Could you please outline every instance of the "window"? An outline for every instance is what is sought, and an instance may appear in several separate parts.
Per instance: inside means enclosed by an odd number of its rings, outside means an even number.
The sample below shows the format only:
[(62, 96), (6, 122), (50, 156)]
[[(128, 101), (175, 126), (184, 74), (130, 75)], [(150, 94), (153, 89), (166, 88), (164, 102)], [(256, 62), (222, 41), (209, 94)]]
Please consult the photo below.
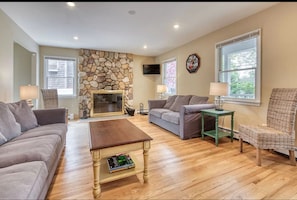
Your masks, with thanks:
[(58, 95), (63, 96), (75, 96), (76, 94), (76, 78), (75, 74), (76, 70), (76, 59), (72, 58), (63, 58), (49, 57), (45, 57), (44, 63), (45, 75), (45, 88), (50, 89), (58, 89)]
[(176, 80), (177, 82), (176, 73), (176, 59), (172, 60), (171, 60), (163, 62), (163, 84), (167, 86), (167, 90), (166, 95), (171, 96), (176, 94)]
[(225, 102), (243, 103), (247, 104), (258, 105), (260, 104), (260, 94), (261, 82), (260, 78), (261, 66), (261, 39), (261, 33), (260, 29), (253, 31), (231, 39), (216, 44), (216, 80), (220, 82), (228, 82), (229, 92), (228, 96), (224, 97)]

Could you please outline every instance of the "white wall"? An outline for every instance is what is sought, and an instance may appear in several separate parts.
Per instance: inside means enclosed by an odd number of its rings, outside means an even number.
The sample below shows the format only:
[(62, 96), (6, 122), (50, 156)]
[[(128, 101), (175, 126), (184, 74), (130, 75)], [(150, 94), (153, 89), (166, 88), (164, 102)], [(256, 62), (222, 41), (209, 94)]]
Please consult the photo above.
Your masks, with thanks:
[(149, 108), (148, 107), (148, 99), (155, 99), (155, 94), (156, 90), (155, 86), (156, 80), (162, 75), (143, 75), (143, 64), (155, 64), (154, 57), (149, 57), (143, 56), (133, 55), (134, 64), (133, 71), (133, 101), (134, 107), (138, 112), (140, 108), (138, 104), (143, 103), (145, 109)]
[(37, 60), (38, 56), (39, 48), (37, 43), (29, 36), (17, 25), (0, 9), (0, 25), (1, 29), (0, 34), (0, 86), (1, 90), (0, 95), (0, 101), (7, 102), (12, 102), (13, 100), (14, 73), (13, 69), (14, 63), (13, 64), (14, 55), (14, 42), (16, 42), (29, 51), (36, 52), (36, 65), (32, 71), (32, 84), (36, 84), (38, 79), (38, 71), (39, 61)]
[[(78, 66), (78, 59), (79, 51), (78, 49), (64, 48), (53, 47), (45, 46), (40, 46), (40, 69), (39, 74), (40, 78), (39, 82), (40, 88), (44, 88), (44, 57), (47, 56), (65, 57), (68, 58), (75, 58), (77, 62), (77, 68)], [(67, 108), (69, 114), (74, 114), (77, 119), (78, 117), (78, 97), (65, 97), (63, 98), (59, 98), (59, 106)], [(43, 108), (43, 101), (41, 95), (40, 97), (40, 101), (39, 108)], [(77, 94), (79, 91), (77, 86), (77, 88)]]
[[(262, 68), (261, 106), (251, 106), (227, 103), (224, 104), (224, 109), (235, 110), (235, 130), (238, 130), (238, 124), (261, 124), (266, 123), (266, 116), (268, 103), (272, 88), (280, 87), (297, 88), (297, 68), (296, 63), (297, 41), (297, 27), (296, 23), (297, 15), (297, 3), (285, 3), (280, 3), (265, 10), (202, 37), (196, 39), (180, 47), (157, 57), (156, 60), (160, 62), (172, 57), (176, 57), (178, 65), (178, 85), (177, 83), (178, 94), (193, 94), (207, 96), (213, 101), (213, 96), (209, 96), (209, 89), (210, 82), (215, 81), (215, 44), (230, 38), (261, 28), (262, 32)], [(191, 74), (187, 72), (185, 64), (188, 56), (193, 53), (197, 53), (201, 59), (201, 66), (197, 72)], [(221, 125), (230, 128), (230, 118), (226, 117), (224, 121)]]

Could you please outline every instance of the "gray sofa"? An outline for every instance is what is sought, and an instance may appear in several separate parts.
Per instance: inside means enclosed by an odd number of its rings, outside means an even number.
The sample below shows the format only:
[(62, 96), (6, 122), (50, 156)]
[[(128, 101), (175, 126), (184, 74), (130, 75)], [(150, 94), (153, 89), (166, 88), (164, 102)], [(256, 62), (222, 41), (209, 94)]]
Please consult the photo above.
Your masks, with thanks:
[(26, 101), (22, 101), (13, 103), (6, 103), (0, 102), (0, 199), (45, 199), (49, 188), (52, 181), (66, 142), (67, 125), (65, 122), (65, 108), (32, 110), (27, 104)]
[[(170, 97), (166, 100), (148, 100), (149, 112), (149, 117), (148, 115), (149, 122), (153, 123), (177, 135), (182, 139), (188, 139), (201, 136), (201, 116), (200, 109), (206, 109), (215, 108), (215, 105), (207, 103), (209, 97), (204, 97), (193, 95), (175, 95)], [(215, 128), (215, 118), (210, 116), (205, 116), (205, 130), (210, 130)]]

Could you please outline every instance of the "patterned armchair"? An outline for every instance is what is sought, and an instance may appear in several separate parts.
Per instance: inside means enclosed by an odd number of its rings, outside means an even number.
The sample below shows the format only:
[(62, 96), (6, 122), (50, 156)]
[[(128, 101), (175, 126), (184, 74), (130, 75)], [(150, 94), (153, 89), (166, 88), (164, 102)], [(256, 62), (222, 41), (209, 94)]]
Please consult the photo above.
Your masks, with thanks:
[(297, 105), (297, 88), (273, 88), (269, 102), (267, 114), (267, 126), (253, 125), (239, 125), (239, 132), (240, 152), (243, 153), (243, 141), (245, 141), (256, 147), (256, 155), (257, 165), (261, 167), (261, 149), (284, 149), (289, 150), (289, 154), (290, 160), (292, 165), (296, 165), (295, 152), (294, 154), (295, 134), (295, 120)]
[[(44, 108), (47, 109), (59, 108), (59, 104), (58, 95), (57, 89), (41, 89), (41, 91), (43, 99)], [(66, 111), (65, 120), (67, 124), (68, 122), (68, 110), (66, 107)]]
[(57, 89), (41, 89), (41, 91), (43, 99), (44, 108), (58, 108), (58, 96)]

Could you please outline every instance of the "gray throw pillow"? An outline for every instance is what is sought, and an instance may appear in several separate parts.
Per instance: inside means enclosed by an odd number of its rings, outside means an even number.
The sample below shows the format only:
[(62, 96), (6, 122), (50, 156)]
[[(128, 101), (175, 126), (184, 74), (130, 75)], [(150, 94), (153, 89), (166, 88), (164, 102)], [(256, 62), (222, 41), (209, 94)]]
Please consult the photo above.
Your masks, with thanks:
[(169, 109), (171, 107), (175, 100), (177, 96), (178, 95), (172, 95), (174, 96), (169, 96), (166, 102), (166, 103), (163, 108)]
[(178, 95), (175, 100), (171, 107), (170, 106), (170, 110), (177, 112), (181, 111), (180, 110), (180, 107), (183, 105), (188, 105), (189, 103), (189, 101), (192, 96), (193, 95), (185, 95), (187, 96), (182, 95)]
[(198, 104), (203, 104), (207, 103), (208, 99), (208, 97), (196, 96), (192, 96), (192, 97), (189, 102), (189, 105)]
[(22, 100), (17, 102), (11, 103), (9, 103), (8, 106), (10, 110), (13, 114), (16, 120), (21, 126), (21, 131), (23, 132), (38, 126), (37, 120), (35, 115), (32, 110), (27, 103), (26, 100)]
[(15, 118), (11, 111), (9, 109), (7, 104), (3, 102), (0, 102), (0, 145), (20, 135), (21, 133), (21, 128), (19, 123), (17, 123)]

